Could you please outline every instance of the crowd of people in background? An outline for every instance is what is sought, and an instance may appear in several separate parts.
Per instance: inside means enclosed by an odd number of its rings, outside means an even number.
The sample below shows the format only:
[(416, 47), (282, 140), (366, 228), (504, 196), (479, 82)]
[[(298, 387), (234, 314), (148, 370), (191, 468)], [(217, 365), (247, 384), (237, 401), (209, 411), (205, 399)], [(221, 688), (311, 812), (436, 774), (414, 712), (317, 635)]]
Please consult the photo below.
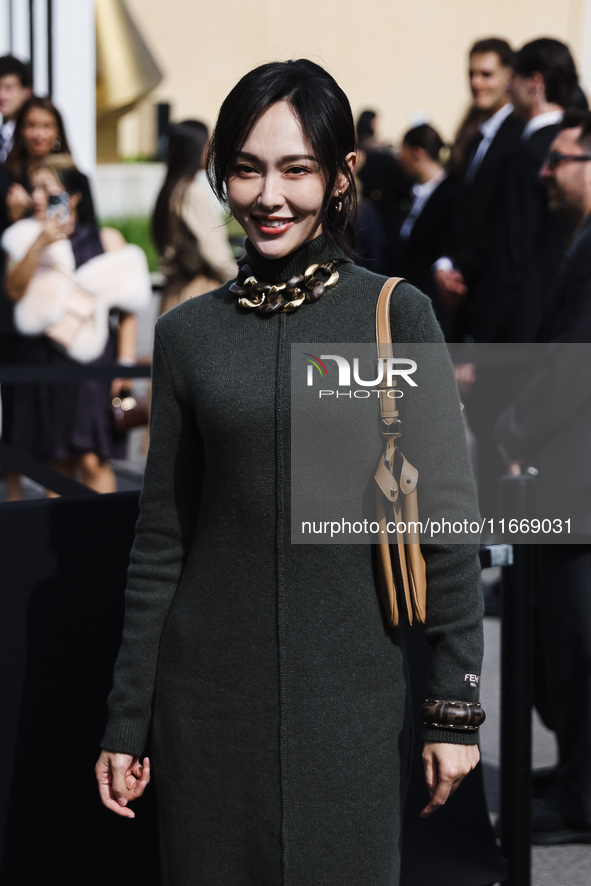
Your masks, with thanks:
[[(33, 288), (38, 286), (47, 299), (55, 298), (58, 291), (64, 302), (77, 272), (92, 259), (127, 246), (116, 229), (99, 229), (88, 177), (76, 168), (61, 113), (49, 98), (33, 95), (30, 66), (10, 55), (0, 59), (0, 111), (4, 117), (0, 133), (0, 231), (2, 237), (0, 310), (1, 360), (2, 364), (36, 366), (42, 375), (44, 368), (80, 363), (133, 365), (136, 357), (137, 319), (135, 311), (110, 310), (101, 353), (90, 359), (61, 342), (59, 347), (48, 329), (24, 335), (15, 319), (15, 306), (23, 307)], [(117, 487), (110, 460), (125, 457), (126, 437), (118, 433), (111, 417), (111, 402), (126, 386), (122, 379), (89, 378), (83, 381), (42, 381), (18, 385), (2, 384), (2, 442), (35, 457), (39, 462), (100, 492), (114, 492)], [(5, 469), (6, 499), (13, 502), (22, 498), (22, 482), (18, 471)], [(78, 323), (77, 306), (64, 308), (62, 320)], [(104, 287), (104, 262), (99, 271), (100, 285)], [(150, 298), (146, 272), (145, 301)], [(52, 316), (52, 325), (60, 317)]]
[(453, 144), (448, 146), (428, 121), (405, 132), (398, 156), (375, 138), (376, 114), (362, 112), (358, 122), (358, 136), (365, 158), (359, 176), (364, 196), (375, 204), (388, 242), (388, 261), (377, 251), (361, 256), (362, 263), (383, 273), (408, 275), (432, 298), (448, 341), (515, 342), (534, 340), (549, 287), (564, 249), (568, 225), (547, 211), (544, 184), (536, 177), (544, 156), (558, 130), (564, 108), (585, 105), (570, 50), (558, 40), (547, 39), (533, 40), (516, 53), (502, 38), (477, 40), (469, 54), (469, 82), (474, 101), (458, 130)]
[[(362, 182), (364, 198), (375, 202), (389, 250), (368, 249), (360, 261), (386, 274), (405, 275), (430, 296), (448, 343), (549, 343), (549, 357), (562, 353), (556, 346), (591, 341), (591, 118), (569, 47), (552, 38), (536, 39), (514, 51), (504, 39), (490, 38), (477, 41), (470, 50), (468, 74), (473, 103), (459, 129), (454, 144), (446, 148), (436, 130), (426, 122), (406, 132), (398, 159), (375, 139), (375, 117), (366, 111), (359, 119), (360, 139), (372, 177)], [(556, 356), (531, 377), (517, 368), (467, 364), (455, 367), (470, 425), (476, 437), (479, 465), (479, 503), (483, 514), (495, 513), (498, 478), (506, 471), (521, 477), (527, 464), (536, 463), (545, 480), (538, 490), (538, 512), (562, 516), (565, 501), (582, 530), (576, 544), (535, 544), (534, 553), (535, 704), (545, 724), (557, 735), (557, 766), (533, 775), (532, 842), (542, 845), (591, 841), (591, 758), (587, 715), (572, 717), (576, 706), (587, 711), (591, 700), (591, 674), (587, 665), (591, 648), (591, 546), (588, 542), (591, 517), (590, 410), (586, 363), (576, 362), (571, 354), (561, 362)]]
[[(397, 152), (379, 136), (377, 113), (366, 109), (357, 121), (359, 160), (355, 173), (360, 194), (356, 230), (358, 263), (378, 273), (406, 277), (430, 297), (448, 343), (591, 342), (591, 118), (570, 50), (560, 40), (537, 38), (515, 51), (504, 38), (479, 39), (468, 52), (468, 75), (472, 101), (450, 146), (428, 120), (408, 129)], [(24, 219), (35, 218), (40, 226), (38, 237), (23, 254), (3, 254), (1, 308), (2, 363), (50, 363), (72, 359), (43, 336), (27, 339), (14, 328), (11, 311), (51, 242), (65, 238), (71, 243), (76, 267), (115, 245), (112, 236), (98, 230), (88, 179), (75, 169), (62, 117), (50, 99), (33, 95), (29, 66), (9, 56), (0, 60), (0, 229), (4, 231)], [(587, 663), (591, 637), (588, 601), (591, 597), (591, 548), (587, 544), (538, 549), (536, 625), (539, 632), (538, 709), (558, 737), (559, 765), (535, 781), (534, 838), (537, 842), (591, 842), (591, 677)], [(203, 123), (189, 119), (170, 127), (167, 171), (151, 224), (165, 279), (163, 312), (234, 277), (236, 267), (221, 213), (204, 176), (209, 132)], [(32, 386), (26, 398), (18, 388), (2, 384), (3, 437), (67, 474), (79, 471), (85, 483), (107, 492), (114, 487), (108, 461), (121, 449), (108, 423), (109, 400), (118, 386), (84, 382), (75, 388), (62, 383)], [(480, 460), (497, 466), (488, 476), (522, 470), (547, 421), (556, 426), (556, 412), (547, 415), (541, 403), (537, 424), (520, 399), (519, 383), (500, 386), (488, 371), (467, 363), (457, 370)], [(135, 359), (134, 316), (118, 313), (101, 362), (118, 359), (127, 365)], [(574, 453), (569, 482), (590, 494), (588, 454)], [(68, 210), (62, 220), (46, 216), (51, 189), (68, 194)], [(483, 479), (479, 488), (482, 511), (494, 510), (494, 486)], [(9, 498), (20, 496), (19, 477), (7, 472)], [(70, 179), (47, 160), (61, 154)], [(562, 457), (568, 460), (569, 444), (565, 441)]]

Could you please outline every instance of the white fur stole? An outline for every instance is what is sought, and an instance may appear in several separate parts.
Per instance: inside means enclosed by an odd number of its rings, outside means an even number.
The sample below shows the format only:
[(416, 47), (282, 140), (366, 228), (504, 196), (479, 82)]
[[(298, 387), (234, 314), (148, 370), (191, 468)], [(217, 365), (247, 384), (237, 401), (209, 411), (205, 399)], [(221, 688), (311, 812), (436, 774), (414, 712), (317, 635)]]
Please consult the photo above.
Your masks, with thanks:
[[(135, 313), (148, 305), (151, 297), (151, 284), (146, 258), (142, 249), (134, 245), (127, 245), (121, 249), (101, 254), (75, 269), (74, 257), (69, 240), (55, 241), (44, 250), (41, 260), (24, 296), (15, 305), (14, 317), (17, 330), (25, 335), (33, 336), (47, 333), (55, 339), (50, 330), (67, 322), (67, 318), (76, 315), (77, 320), (70, 333), (60, 342), (70, 357), (79, 362), (88, 363), (100, 356), (107, 343), (109, 328), (108, 319), (109, 311), (113, 308)], [(2, 238), (2, 246), (13, 263), (22, 260), (39, 235), (42, 225), (34, 219), (26, 219), (16, 223), (6, 230)], [(77, 310), (83, 300), (86, 306), (83, 315)]]

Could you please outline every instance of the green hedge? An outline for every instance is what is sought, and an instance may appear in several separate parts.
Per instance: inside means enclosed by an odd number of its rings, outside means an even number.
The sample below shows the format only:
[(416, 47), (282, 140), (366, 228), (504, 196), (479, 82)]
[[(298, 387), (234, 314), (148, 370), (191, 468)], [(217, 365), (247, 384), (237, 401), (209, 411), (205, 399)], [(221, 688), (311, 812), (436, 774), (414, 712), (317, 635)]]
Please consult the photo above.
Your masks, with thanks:
[(127, 242), (140, 246), (145, 252), (150, 272), (155, 272), (159, 270), (159, 257), (155, 246), (152, 240), (149, 227), (151, 222), (148, 217), (134, 216), (129, 217), (111, 218), (100, 219), (100, 227), (111, 227), (117, 229), (123, 235)]

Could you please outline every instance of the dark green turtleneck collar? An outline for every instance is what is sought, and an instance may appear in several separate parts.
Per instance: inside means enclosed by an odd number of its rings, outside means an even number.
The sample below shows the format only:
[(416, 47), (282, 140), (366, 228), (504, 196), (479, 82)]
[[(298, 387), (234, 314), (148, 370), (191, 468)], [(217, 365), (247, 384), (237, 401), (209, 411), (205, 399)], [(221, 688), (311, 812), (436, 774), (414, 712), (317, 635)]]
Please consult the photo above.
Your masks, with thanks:
[(318, 237), (305, 243), (295, 251), (284, 257), (277, 259), (267, 259), (261, 256), (249, 240), (247, 239), (245, 245), (247, 262), (253, 273), (260, 281), (274, 283), (287, 280), (293, 276), (302, 274), (310, 264), (316, 263), (321, 264), (333, 260), (341, 262), (351, 262), (342, 250), (324, 233)]

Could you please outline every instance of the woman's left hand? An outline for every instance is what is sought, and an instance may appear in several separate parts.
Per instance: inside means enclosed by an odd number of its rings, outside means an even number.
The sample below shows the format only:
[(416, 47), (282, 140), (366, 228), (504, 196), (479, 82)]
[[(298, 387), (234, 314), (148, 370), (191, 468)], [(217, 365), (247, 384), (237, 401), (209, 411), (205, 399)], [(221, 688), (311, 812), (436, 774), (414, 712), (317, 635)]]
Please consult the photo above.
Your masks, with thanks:
[(450, 795), (454, 793), (466, 775), (474, 769), (479, 762), (480, 754), (478, 746), (435, 742), (426, 742), (423, 751), (423, 762), (426, 782), (430, 797), (430, 801), (420, 814), (423, 818), (427, 817), (444, 805)]

